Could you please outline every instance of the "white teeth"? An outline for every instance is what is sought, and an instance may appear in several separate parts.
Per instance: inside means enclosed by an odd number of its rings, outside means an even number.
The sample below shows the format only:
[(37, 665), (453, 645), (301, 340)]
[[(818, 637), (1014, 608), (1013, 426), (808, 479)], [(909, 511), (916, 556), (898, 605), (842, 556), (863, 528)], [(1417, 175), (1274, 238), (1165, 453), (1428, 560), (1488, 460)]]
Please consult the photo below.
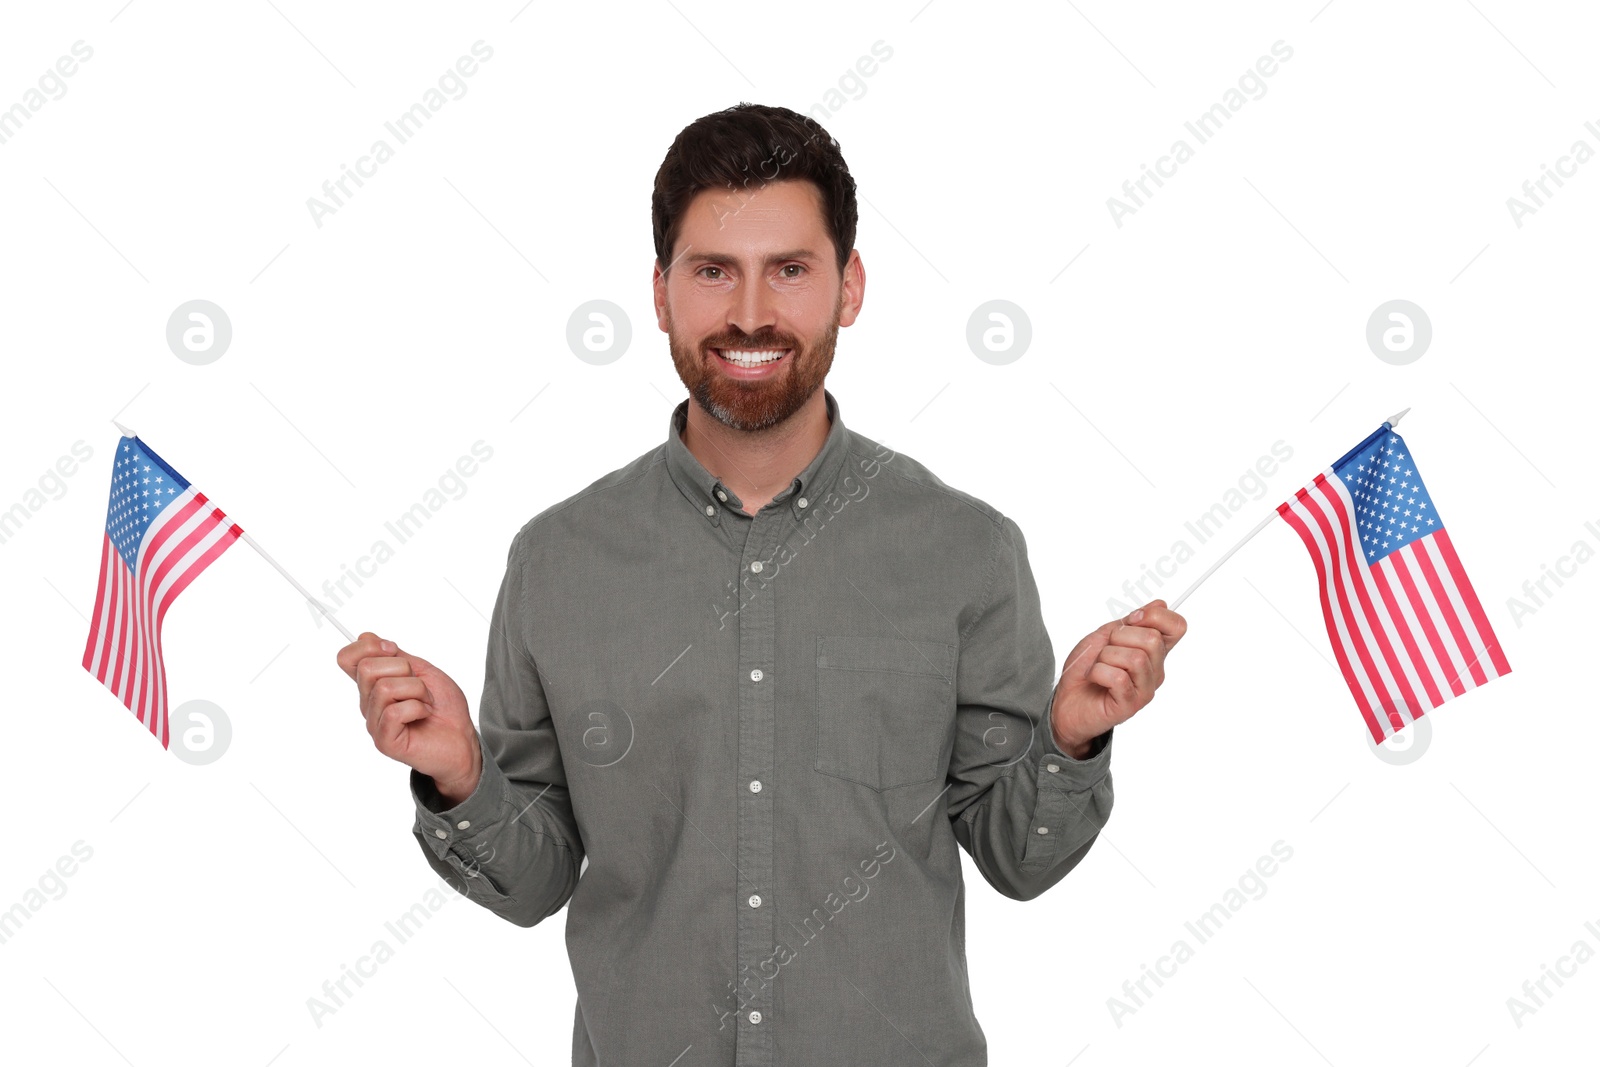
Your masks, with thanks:
[(774, 361), (786, 354), (788, 350), (762, 350), (754, 351), (732, 350), (718, 350), (721, 356), (729, 361), (742, 366), (754, 366)]

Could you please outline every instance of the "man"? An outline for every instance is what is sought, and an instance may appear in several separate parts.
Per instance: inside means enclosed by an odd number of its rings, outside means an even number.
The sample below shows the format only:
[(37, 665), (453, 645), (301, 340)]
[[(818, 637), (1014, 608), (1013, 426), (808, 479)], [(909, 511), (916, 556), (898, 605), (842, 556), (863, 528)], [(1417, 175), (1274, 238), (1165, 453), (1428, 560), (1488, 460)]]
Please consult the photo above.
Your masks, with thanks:
[[(1080, 640), (1057, 677), (1021, 530), (1002, 512), (842, 424), (837, 400), (823, 387), (839, 327), (854, 323), (865, 294), (853, 182), (835, 143), (814, 121), (786, 109), (745, 104), (696, 120), (675, 139), (655, 179), (653, 299), (688, 399), (673, 410), (666, 442), (534, 517), (514, 537), (493, 614), (478, 729), (460, 688), (427, 660), (369, 632), (339, 652), (378, 751), (411, 766), (418, 838), (428, 863), (471, 899), (521, 927), (536, 924), (570, 902), (566, 937), (578, 994), (572, 1044), (574, 1065), (986, 1064), (986, 1042), (968, 995), (960, 845), (998, 892), (1027, 901), (1061, 880), (1085, 855), (1111, 810), (1111, 732), (1150, 700), (1185, 622), (1158, 600)], [(1064, 926), (1020, 937), (1016, 979), (1045, 981)]]

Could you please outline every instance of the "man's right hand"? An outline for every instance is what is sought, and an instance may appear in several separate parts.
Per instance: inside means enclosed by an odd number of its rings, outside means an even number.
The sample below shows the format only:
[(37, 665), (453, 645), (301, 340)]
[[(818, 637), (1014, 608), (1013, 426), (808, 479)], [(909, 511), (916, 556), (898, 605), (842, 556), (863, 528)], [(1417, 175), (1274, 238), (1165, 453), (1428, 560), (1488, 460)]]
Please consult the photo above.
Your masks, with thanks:
[(354, 642), (338, 650), (337, 663), (358, 685), (360, 708), (376, 747), (380, 752), (432, 778), (443, 800), (452, 807), (469, 797), (477, 787), (482, 771), (482, 754), (465, 697), (455, 682), (431, 663), (370, 632), (362, 632)]

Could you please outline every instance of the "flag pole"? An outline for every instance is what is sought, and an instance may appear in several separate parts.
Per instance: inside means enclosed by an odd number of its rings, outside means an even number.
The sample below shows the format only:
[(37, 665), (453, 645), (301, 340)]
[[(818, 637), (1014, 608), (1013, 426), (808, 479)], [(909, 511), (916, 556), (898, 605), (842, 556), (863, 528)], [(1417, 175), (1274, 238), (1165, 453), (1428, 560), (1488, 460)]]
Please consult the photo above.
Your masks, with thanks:
[[(1279, 515), (1275, 508), (1263, 520), (1217, 560), (1204, 572), (1181, 594), (1169, 605), (1174, 611), (1213, 573), (1246, 543), (1272, 522)], [(1386, 419), (1379, 430), (1393, 428), (1410, 409), (1409, 407)]]
[[(323, 613), (327, 618), (350, 642), (357, 640), (342, 623), (330, 613), (324, 605), (314, 597), (246, 532), (241, 528), (239, 537), (252, 547), (287, 580), (305, 599)], [(125, 437), (136, 438), (136, 433), (113, 418), (112, 423)]]
[(1275, 509), (1267, 514), (1261, 522), (1250, 531), (1237, 543), (1212, 564), (1198, 579), (1172, 602), (1170, 606), (1174, 611), (1214, 572), (1253, 537), (1269, 525), (1274, 518), (1279, 517)]

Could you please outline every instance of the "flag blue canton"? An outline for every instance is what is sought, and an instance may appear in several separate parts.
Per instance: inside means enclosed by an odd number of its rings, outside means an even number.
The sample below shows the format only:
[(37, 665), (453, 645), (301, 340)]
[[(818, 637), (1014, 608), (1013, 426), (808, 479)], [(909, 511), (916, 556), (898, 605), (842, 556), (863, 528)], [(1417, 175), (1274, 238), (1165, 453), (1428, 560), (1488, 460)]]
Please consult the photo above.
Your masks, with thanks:
[(145, 531), (166, 506), (187, 489), (190, 484), (137, 438), (122, 437), (119, 442), (110, 495), (106, 524), (106, 533), (129, 568), (137, 573), (138, 553)]
[(1442, 522), (1416, 468), (1404, 439), (1390, 429), (1375, 434), (1334, 465), (1333, 470), (1352, 497), (1359, 528), (1361, 546), (1368, 564), (1374, 564), (1384, 557), (1442, 527)]

